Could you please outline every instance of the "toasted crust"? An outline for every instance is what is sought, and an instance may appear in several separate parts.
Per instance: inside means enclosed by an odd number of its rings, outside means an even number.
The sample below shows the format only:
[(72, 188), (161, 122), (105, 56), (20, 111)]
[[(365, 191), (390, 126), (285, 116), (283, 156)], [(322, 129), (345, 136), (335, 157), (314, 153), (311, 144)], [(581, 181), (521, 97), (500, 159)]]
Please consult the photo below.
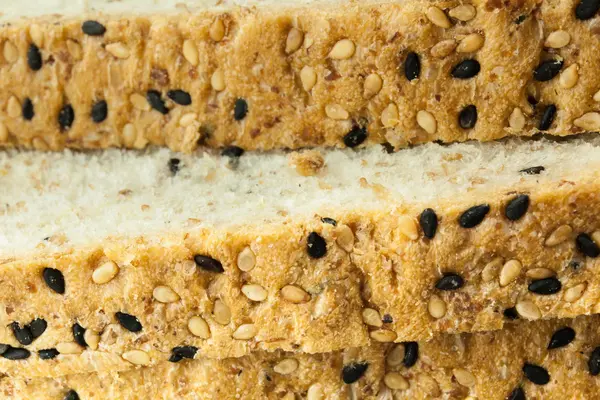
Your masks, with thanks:
[[(476, 14), (473, 18), (454, 9), (465, 2), (412, 0), (392, 3), (368, 2), (326, 2), (294, 7), (244, 8), (144, 16), (134, 15), (93, 14), (77, 18), (53, 16), (15, 21), (0, 28), (0, 47), (10, 49), (0, 53), (0, 138), (6, 146), (18, 145), (38, 149), (127, 147), (140, 149), (150, 143), (188, 152), (200, 144), (215, 147), (234, 144), (246, 149), (299, 148), (309, 146), (356, 146), (364, 140), (359, 130), (345, 141), (344, 137), (354, 128), (361, 127), (369, 134), (366, 143), (389, 142), (397, 148), (437, 140), (449, 142), (473, 139), (485, 141), (513, 135), (529, 136), (538, 132), (544, 112), (550, 104), (558, 108), (554, 120), (547, 115), (548, 133), (561, 136), (600, 129), (600, 116), (593, 98), (600, 85), (598, 57), (597, 20), (578, 20), (575, 16), (576, 1), (472, 1)], [(535, 81), (534, 72), (540, 63), (550, 58), (563, 61), (561, 72), (570, 68), (565, 78), (558, 75), (549, 81)], [(476, 77), (462, 80), (451, 76), (453, 68), (466, 59), (477, 59), (482, 69)], [(39, 46), (43, 63), (41, 69), (32, 71), (26, 56), (33, 38), (44, 41)], [(407, 80), (403, 65), (410, 52), (417, 53), (421, 67), (417, 80)], [(170, 111), (164, 115), (150, 108), (145, 98), (148, 90), (157, 90)], [(458, 118), (462, 110), (473, 103), (478, 111), (474, 128), (462, 128)], [(107, 28), (102, 36), (87, 36), (82, 31), (83, 20), (97, 20)], [(93, 104), (103, 100), (109, 105), (106, 120), (95, 124), (91, 117)], [(60, 111), (67, 104), (73, 105), (74, 117), (70, 128), (61, 129), (58, 122)], [(169, 90), (184, 90), (191, 95), (192, 105), (176, 105), (167, 95)], [(451, 17), (448, 29), (430, 16), (433, 3)], [(19, 112), (27, 98), (31, 99), (35, 115), (27, 122)], [(234, 120), (236, 99), (245, 99), (248, 111), (244, 118), (242, 103)], [(473, 114), (465, 115), (462, 126), (472, 126)], [(549, 34), (563, 31), (548, 42)]]
[[(596, 315), (568, 320), (525, 322), (507, 325), (503, 331), (456, 335), (440, 335), (429, 342), (419, 343), (417, 362), (412, 366), (385, 362), (394, 346), (381, 344), (361, 349), (349, 349), (339, 352), (313, 355), (277, 352), (273, 353), (258, 352), (238, 359), (212, 360), (199, 357), (192, 361), (182, 361), (178, 364), (162, 363), (156, 366), (118, 373), (82, 374), (53, 379), (7, 378), (0, 381), (0, 393), (9, 398), (62, 399), (69, 390), (75, 390), (82, 399), (118, 398), (125, 400), (152, 398), (209, 399), (219, 398), (278, 399), (306, 398), (311, 399), (429, 399), (433, 398), (456, 399), (474, 398), (495, 400), (506, 399), (515, 388), (521, 387), (528, 399), (563, 399), (567, 398), (590, 399), (597, 393), (598, 378), (590, 374), (588, 364), (591, 353), (600, 343), (600, 335), (596, 326), (600, 321)], [(541, 366), (550, 374), (550, 382), (545, 385), (534, 384), (525, 377), (522, 370), (525, 363)], [(570, 326), (575, 332), (574, 340), (562, 348), (546, 349), (555, 331)], [(352, 384), (343, 383), (343, 368), (353, 363), (368, 364), (365, 373)], [(384, 377), (393, 371), (404, 378), (399, 384), (401, 389), (390, 390), (386, 385)], [(296, 360), (298, 364), (288, 361), (289, 369), (277, 364), (286, 359)], [(319, 391), (323, 397), (309, 397)]]
[[(321, 215), (309, 221), (290, 221), (284, 224), (239, 227), (231, 230), (199, 230), (161, 236), (159, 241), (141, 238), (131, 241), (116, 238), (91, 249), (78, 249), (6, 262), (0, 271), (3, 286), (12, 288), (1, 292), (2, 316), (0, 343), (19, 346), (8, 324), (17, 321), (23, 326), (36, 318), (46, 318), (48, 329), (27, 348), (33, 351), (56, 347), (58, 343), (74, 340), (71, 326), (76, 322), (85, 328), (102, 334), (99, 349), (114, 371), (132, 366), (118, 358), (127, 351), (142, 350), (150, 354), (150, 364), (169, 358), (173, 346), (195, 345), (206, 358), (239, 357), (256, 350), (278, 350), (314, 353), (366, 346), (377, 340), (392, 341), (425, 340), (437, 334), (501, 329), (507, 320), (502, 311), (515, 306), (523, 318), (530, 319), (579, 316), (599, 310), (598, 260), (584, 255), (575, 245), (575, 238), (581, 232), (592, 234), (600, 225), (597, 173), (583, 174), (580, 181), (537, 185), (529, 177), (516, 191), (530, 194), (530, 207), (519, 221), (509, 221), (504, 215), (507, 202), (516, 195), (513, 191), (477, 193), (442, 203), (330, 216), (337, 220), (337, 227), (321, 221)], [(92, 360), (89, 349), (76, 357), (60, 357), (51, 362), (40, 360), (35, 352), (28, 360), (18, 362), (0, 359), (0, 370), (8, 375), (55, 376), (110, 368)], [(545, 267), (563, 284), (560, 292), (550, 295), (535, 294), (527, 289), (532, 280), (526, 271)], [(434, 207), (440, 220), (437, 235), (427, 240), (414, 222), (425, 207)], [(480, 225), (467, 230), (457, 222), (468, 207), (488, 203), (491, 209)], [(42, 271), (48, 267), (60, 270), (65, 278), (65, 295), (55, 293), (43, 282)], [(119, 273), (109, 283), (97, 284), (91, 279), (94, 270), (110, 259), (120, 267)], [(323, 258), (310, 258), (307, 252), (308, 233), (317, 231), (325, 240), (327, 251)], [(205, 318), (212, 334), (208, 340), (191, 335), (186, 325), (193, 315)], [(144, 328), (138, 333), (128, 332), (118, 325), (115, 312), (125, 312), (137, 317)], [(221, 262), (224, 272), (207, 272), (191, 261), (197, 254), (209, 256)], [(156, 286), (169, 286), (181, 299), (165, 305), (152, 296)], [(462, 277), (463, 286), (455, 290), (435, 289), (440, 279), (449, 272)], [(240, 271), (237, 257), (249, 246), (256, 259), (254, 269)], [(230, 309), (231, 321), (223, 327), (214, 315), (217, 299)], [(572, 231), (551, 247), (544, 244), (555, 230), (567, 224)], [(374, 308), (384, 322), (364, 324), (363, 309)], [(288, 284), (302, 289), (293, 301), (285, 300), (282, 289)], [(522, 267), (506, 282), (510, 273), (501, 269), (508, 260), (517, 260)], [(243, 294), (245, 284), (259, 285), (267, 291), (265, 295)], [(503, 261), (495, 270), (485, 266), (499, 256)], [(243, 332), (235, 332), (242, 324), (255, 324)]]

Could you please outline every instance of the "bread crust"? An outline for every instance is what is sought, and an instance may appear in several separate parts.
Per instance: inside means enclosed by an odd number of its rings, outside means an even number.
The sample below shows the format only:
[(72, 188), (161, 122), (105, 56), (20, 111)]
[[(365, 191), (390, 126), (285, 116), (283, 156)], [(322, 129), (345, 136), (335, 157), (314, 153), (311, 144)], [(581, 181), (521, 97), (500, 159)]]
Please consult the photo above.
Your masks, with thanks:
[[(473, 1), (475, 16), (458, 1), (425, 2), (409, 0), (400, 2), (334, 2), (295, 7), (243, 8), (148, 15), (92, 14), (77, 18), (53, 16), (15, 21), (0, 27), (0, 140), (3, 145), (41, 149), (126, 147), (143, 148), (150, 143), (189, 153), (199, 145), (214, 147), (236, 145), (248, 150), (329, 146), (343, 147), (364, 144), (388, 142), (397, 148), (433, 141), (450, 142), (472, 140), (487, 141), (514, 135), (530, 136), (539, 132), (542, 117), (550, 105), (557, 106), (555, 116), (546, 115), (547, 133), (562, 136), (600, 129), (600, 117), (594, 95), (600, 87), (600, 78), (594, 73), (600, 66), (594, 50), (599, 46), (597, 20), (578, 20), (575, 16), (576, 1)], [(453, 78), (453, 69), (468, 58), (478, 60), (481, 72), (471, 79)], [(562, 63), (561, 74), (547, 81), (544, 72), (533, 73), (548, 58)], [(421, 61), (417, 80), (407, 80), (404, 63), (412, 51)], [(84, 20), (98, 20), (107, 31), (99, 36), (86, 35), (82, 30)], [(26, 58), (34, 39), (41, 55), (42, 68), (33, 71)], [(101, 123), (91, 119), (93, 105), (106, 100), (109, 113)], [(163, 102), (169, 113), (151, 110), (146, 97), (152, 89)], [(57, 119), (66, 105), (72, 105), (75, 119), (62, 129)], [(430, 7), (438, 7), (451, 26), (445, 29), (431, 15)], [(168, 95), (173, 90), (183, 90), (191, 96), (191, 105), (179, 98), (176, 103)], [(30, 98), (36, 115), (24, 121), (21, 107)], [(476, 106), (476, 117), (469, 112), (458, 118), (468, 105)], [(63, 125), (69, 121), (67, 110), (63, 113)], [(236, 121), (236, 100), (240, 102)]]
[[(133, 366), (119, 357), (130, 350), (147, 351), (150, 365), (169, 358), (172, 347), (188, 345), (196, 346), (205, 358), (239, 357), (258, 350), (321, 353), (353, 347), (363, 347), (379, 340), (399, 342), (428, 339), (440, 333), (474, 332), (501, 329), (508, 320), (503, 311), (515, 307), (523, 320), (573, 317), (599, 311), (598, 259), (587, 257), (575, 243), (579, 233), (588, 233), (593, 244), (600, 221), (596, 211), (600, 205), (597, 174), (592, 171), (576, 182), (561, 181), (539, 185), (530, 177), (517, 187), (490, 192), (477, 192), (436, 204), (406, 205), (389, 210), (359, 211), (331, 215), (337, 226), (317, 215), (311, 220), (216, 229), (202, 229), (134, 239), (112, 238), (89, 248), (68, 248), (5, 262), (0, 271), (0, 280), (9, 290), (0, 291), (1, 317), (0, 342), (20, 347), (9, 325), (14, 322), (24, 325), (39, 317), (48, 322), (48, 329), (27, 348), (34, 352), (28, 360), (18, 362), (0, 359), (0, 371), (11, 376), (53, 376), (110, 369), (91, 359), (90, 348), (77, 357), (61, 357), (52, 362), (40, 359), (34, 351), (56, 347), (60, 343), (73, 341), (72, 325), (76, 323), (101, 335), (99, 350), (115, 371)], [(440, 222), (434, 239), (426, 239), (416, 221), (427, 206), (435, 209)], [(479, 204), (488, 204), (491, 210), (477, 227), (466, 229), (458, 223), (466, 209)], [(529, 194), (530, 207), (518, 221), (511, 221), (505, 216), (507, 203), (519, 193)], [(528, 287), (533, 281), (553, 276), (561, 283), (559, 292), (549, 295), (538, 294)], [(57, 294), (42, 279), (45, 267), (61, 271), (65, 281), (65, 294)], [(107, 283), (95, 283), (93, 276), (95, 270), (109, 261), (119, 266), (118, 274)], [(210, 339), (193, 336), (187, 327), (191, 317), (200, 315), (210, 327)], [(313, 231), (325, 240), (326, 252), (322, 258), (309, 257), (307, 243)], [(129, 332), (118, 324), (116, 311), (135, 315), (143, 326), (140, 332)], [(219, 261), (224, 272), (209, 272), (193, 261), (195, 255), (204, 255)], [(446, 291), (439, 280), (451, 273), (462, 278), (462, 287)], [(160, 302), (154, 290), (161, 285), (172, 289), (178, 298), (169, 303)], [(254, 258), (253, 268), (239, 256), (249, 248)], [(221, 324), (216, 314), (223, 314), (223, 303), (232, 315)], [(569, 225), (568, 233), (556, 236), (557, 228)], [(499, 257), (501, 261), (495, 268), (486, 266)], [(73, 365), (65, 360), (77, 358)]]
[[(214, 360), (199, 357), (192, 361), (182, 361), (178, 364), (162, 363), (153, 367), (120, 372), (105, 372), (98, 374), (81, 374), (49, 379), (31, 378), (7, 378), (0, 380), (0, 393), (8, 398), (62, 399), (69, 390), (75, 390), (81, 398), (116, 398), (127, 400), (155, 398), (205, 399), (224, 398), (265, 399), (324, 398), (328, 399), (422, 399), (443, 398), (448, 400), (471, 398), (497, 400), (506, 399), (514, 389), (521, 387), (527, 398), (562, 399), (568, 398), (591, 399), (596, 395), (599, 377), (590, 375), (588, 368), (589, 355), (600, 343), (600, 336), (596, 327), (599, 321), (598, 316), (587, 316), (569, 320), (560, 320), (510, 323), (502, 331), (455, 335), (440, 335), (428, 342), (419, 343), (416, 363), (409, 368), (401, 362), (404, 345), (400, 344), (400, 363), (388, 363), (393, 345), (376, 344), (365, 348), (354, 348), (332, 353), (311, 355), (279, 352), (257, 352), (241, 358)], [(537, 365), (547, 370), (551, 381), (545, 385), (537, 385), (525, 378), (522, 369), (525, 363)], [(548, 345), (555, 332), (567, 326), (575, 331), (575, 339), (565, 346), (548, 350)], [(366, 371), (352, 384), (343, 383), (343, 368), (353, 364), (368, 364)], [(398, 373), (403, 379), (395, 381), (400, 389), (391, 390), (386, 385), (384, 377), (390, 373)], [(294, 360), (288, 363), (293, 367), (285, 368), (278, 364), (285, 360)], [(314, 396), (318, 391), (323, 397), (310, 397), (310, 392)]]

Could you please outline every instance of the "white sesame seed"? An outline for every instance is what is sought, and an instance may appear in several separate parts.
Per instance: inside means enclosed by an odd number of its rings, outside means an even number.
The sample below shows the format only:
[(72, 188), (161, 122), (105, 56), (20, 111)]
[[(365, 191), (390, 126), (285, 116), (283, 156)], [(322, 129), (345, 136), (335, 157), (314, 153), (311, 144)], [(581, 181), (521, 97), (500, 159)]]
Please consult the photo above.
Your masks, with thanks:
[(338, 104), (328, 104), (325, 108), (326, 115), (330, 118), (336, 120), (345, 120), (349, 118), (349, 114), (343, 107)]
[(289, 32), (287, 36), (286, 42), (286, 46), (285, 50), (288, 55), (298, 50), (302, 45), (304, 38), (303, 32), (296, 28), (292, 28)]
[(548, 278), (552, 277), (556, 275), (555, 271), (551, 270), (547, 268), (534, 268), (526, 271), (526, 276), (531, 279), (536, 280)]
[(237, 264), (238, 268), (242, 271), (247, 272), (253, 269), (256, 264), (256, 260), (255, 255), (251, 248), (247, 246), (238, 254), (237, 259)]
[(61, 342), (63, 343), (58, 343), (55, 347), (57, 351), (61, 354), (79, 354), (83, 352), (84, 348), (77, 343), (75, 342)]
[(568, 240), (572, 234), (573, 230), (569, 225), (561, 225), (554, 230), (548, 237), (545, 241), (545, 246), (550, 247), (556, 246)]
[(3, 47), (3, 56), (5, 60), (9, 63), (15, 63), (18, 59), (18, 50), (16, 46), (11, 42), (9, 41), (5, 41)]
[(451, 22), (445, 13), (439, 7), (432, 6), (427, 10), (426, 15), (430, 22), (434, 23), (433, 24), (442, 28), (449, 28), (452, 26)]
[(286, 358), (281, 361), (274, 366), (273, 369), (276, 373), (284, 375), (287, 375), (292, 373), (298, 369), (299, 363), (296, 359), (292, 358)]
[(203, 339), (207, 339), (211, 337), (211, 333), (210, 328), (208, 324), (202, 317), (198, 316), (193, 316), (195, 317), (190, 318), (188, 322), (188, 328), (191, 333), (195, 336), (199, 337)]
[(515, 281), (519, 276), (521, 272), (522, 268), (522, 264), (517, 260), (510, 260), (505, 263), (500, 272), (499, 279), (500, 286), (504, 287)]
[(509, 117), (509, 127), (513, 129), (518, 131), (522, 130), (525, 126), (526, 121), (523, 113), (520, 108), (514, 108), (510, 116)]
[(44, 39), (43, 32), (41, 28), (38, 24), (31, 24), (29, 28), (30, 34), (32, 41), (36, 46), (41, 47), (42, 47), (44, 43)]
[(531, 301), (526, 300), (522, 300), (517, 303), (515, 307), (518, 314), (524, 318), (530, 320), (536, 320), (541, 318), (542, 316), (541, 312), (537, 305)]
[(343, 249), (347, 252), (351, 252), (354, 247), (355, 237), (352, 229), (348, 226), (344, 224), (339, 224), (335, 229), (336, 239), (336, 243)]
[(20, 116), (21, 114), (21, 105), (19, 101), (15, 96), (11, 96), (8, 100), (7, 105), (7, 114), (12, 118), (16, 118)]
[(218, 70), (215, 70), (211, 77), (211, 84), (212, 88), (216, 91), (223, 91), (226, 87), (225, 83), (225, 79), (224, 72), (220, 69), (216, 69)]
[(464, 22), (468, 21), (472, 19), (476, 16), (476, 10), (474, 6), (469, 4), (464, 4), (453, 8), (449, 11), (449, 15), (452, 17)]
[(575, 302), (580, 299), (583, 295), (587, 288), (587, 283), (584, 282), (574, 286), (565, 290), (564, 296), (564, 300), (568, 302)]
[(303, 87), (306, 92), (310, 91), (315, 85), (317, 81), (317, 75), (313, 67), (309, 66), (304, 66), (300, 72), (300, 79)]
[(93, 350), (97, 350), (99, 342), (100, 342), (100, 335), (92, 330), (91, 329), (87, 329), (84, 333), (83, 337), (86, 344)]
[(572, 64), (561, 72), (559, 79), (560, 86), (567, 89), (574, 87), (577, 84), (579, 76), (578, 69), (579, 68), (577, 64)]
[(212, 24), (209, 31), (209, 36), (210, 34), (211, 39), (217, 42), (222, 41), (225, 35), (225, 26), (222, 20), (220, 19), (216, 19)]
[(556, 30), (558, 31), (551, 32), (546, 39), (544, 45), (546, 47), (558, 49), (567, 46), (569, 43), (571, 38), (569, 32), (562, 30)]
[(135, 365), (146, 365), (150, 364), (150, 357), (146, 352), (139, 350), (133, 350), (123, 353), (122, 358), (131, 363)]
[(380, 327), (383, 325), (380, 314), (377, 310), (370, 308), (365, 308), (362, 312), (362, 318), (364, 323), (371, 326)]
[(342, 60), (351, 58), (354, 54), (356, 49), (354, 42), (348, 39), (342, 39), (335, 44), (328, 56), (333, 59)]
[(404, 345), (400, 344), (398, 344), (389, 352), (386, 358), (386, 364), (391, 367), (395, 367), (398, 366), (403, 363), (403, 362), (405, 355), (405, 350)]
[(188, 39), (183, 42), (182, 52), (185, 59), (193, 66), (197, 66), (199, 63), (199, 53), (197, 48), (194, 42)]
[(401, 375), (397, 372), (388, 372), (384, 377), (384, 382), (387, 387), (393, 390), (405, 390), (409, 388), (409, 384), (407, 380)]
[(483, 36), (477, 33), (473, 33), (468, 35), (462, 40), (461, 40), (456, 49), (457, 52), (462, 53), (472, 53), (480, 50), (484, 43), (484, 39)]
[(420, 110), (417, 114), (416, 119), (419, 126), (425, 130), (428, 134), (434, 134), (437, 130), (437, 122), (434, 116), (429, 112), (425, 110)]
[(247, 285), (243, 285), (241, 289), (242, 293), (249, 299), (253, 301), (261, 302), (267, 299), (268, 293), (262, 286), (254, 284), (249, 284)]
[(398, 108), (395, 103), (390, 103), (382, 112), (381, 117), (381, 121), (383, 126), (387, 128), (391, 128), (399, 123), (399, 113)]
[(432, 47), (430, 51), (431, 55), (437, 58), (443, 58), (449, 55), (454, 51), (457, 46), (457, 42), (453, 39), (447, 39), (449, 40), (444, 40), (437, 43)]
[(97, 268), (96, 268), (92, 274), (92, 279), (94, 283), (101, 284), (105, 284), (111, 281), (119, 272), (119, 268), (115, 262), (111, 261), (107, 261)]
[(310, 301), (311, 297), (306, 291), (299, 287), (294, 285), (285, 285), (281, 290), (281, 294), (282, 298), (289, 302), (297, 304), (304, 303)]
[(244, 325), (240, 325), (234, 332), (233, 335), (232, 335), (234, 339), (243, 340), (247, 340), (251, 339), (255, 337), (257, 333), (257, 330), (254, 324), (242, 324)]
[(135, 127), (133, 124), (129, 123), (124, 126), (122, 134), (123, 142), (123, 143), (126, 147), (130, 148), (134, 145), (137, 138), (137, 132)]
[(140, 94), (136, 93), (134, 93), (130, 95), (129, 99), (131, 103), (134, 107), (135, 108), (142, 111), (150, 111), (150, 105), (146, 99), (145, 97)]
[(393, 342), (397, 337), (397, 336), (396, 332), (390, 330), (382, 329), (378, 329), (380, 330), (375, 330), (370, 332), (370, 337), (374, 340), (378, 342), (386, 343), (389, 342)]
[(414, 218), (406, 215), (398, 218), (398, 228), (400, 233), (411, 240), (417, 240), (419, 237), (419, 230), (416, 222)]
[(324, 396), (322, 384), (316, 383), (311, 385), (308, 389), (307, 394), (307, 400), (323, 400)]
[(459, 384), (466, 387), (470, 387), (475, 386), (476, 382), (476, 378), (475, 377), (472, 373), (465, 369), (460, 368), (456, 368), (454, 369), (453, 370), (453, 374)]
[(596, 131), (600, 130), (600, 113), (596, 112), (589, 112), (574, 120), (574, 125), (583, 129), (591, 131)]
[(432, 295), (429, 300), (428, 307), (429, 314), (434, 318), (439, 319), (445, 316), (447, 308), (445, 301), (436, 295)]
[(365, 79), (364, 83), (363, 98), (369, 99), (376, 95), (381, 90), (383, 83), (382, 79), (377, 73), (373, 73), (368, 75)]
[(491, 261), (487, 264), (485, 266), (482, 271), (482, 280), (487, 283), (493, 281), (498, 277), (498, 273), (504, 262), (501, 257), (496, 257)]
[(171, 303), (179, 301), (180, 297), (174, 290), (167, 286), (156, 286), (153, 291), (153, 296), (156, 301), (163, 303)]

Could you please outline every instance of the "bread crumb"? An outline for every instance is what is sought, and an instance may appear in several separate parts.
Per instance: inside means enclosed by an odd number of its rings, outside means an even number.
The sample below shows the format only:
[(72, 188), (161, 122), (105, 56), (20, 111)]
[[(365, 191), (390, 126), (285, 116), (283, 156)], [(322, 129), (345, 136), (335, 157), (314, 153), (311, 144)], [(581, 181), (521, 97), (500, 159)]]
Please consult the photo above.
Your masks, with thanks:
[(311, 150), (307, 151), (290, 153), (288, 160), (290, 166), (295, 168), (299, 175), (304, 176), (314, 176), (318, 174), (325, 165), (324, 159), (321, 153), (315, 150)]

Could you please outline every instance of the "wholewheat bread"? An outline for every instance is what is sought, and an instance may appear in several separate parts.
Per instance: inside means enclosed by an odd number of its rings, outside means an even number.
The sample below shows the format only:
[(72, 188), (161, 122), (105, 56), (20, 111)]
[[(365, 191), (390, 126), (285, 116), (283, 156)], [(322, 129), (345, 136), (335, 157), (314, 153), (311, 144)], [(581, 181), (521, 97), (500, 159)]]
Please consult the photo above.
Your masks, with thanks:
[(18, 145), (38, 149), (129, 147), (141, 149), (150, 143), (189, 153), (199, 145), (218, 147), (234, 144), (246, 149), (298, 148), (317, 145), (342, 147), (387, 142), (397, 148), (430, 141), (491, 140), (513, 135), (528, 136), (541, 131), (561, 136), (600, 130), (598, 58), (598, 35), (597, 2), (520, 0), (435, 1), (331, 0), (295, 1), (145, 1), (135, 0), (25, 1), (1, 0), (0, 5), (0, 140), (5, 147)]
[(206, 358), (238, 357), (257, 351), (328, 352), (380, 342), (424, 340), (438, 334), (500, 329), (509, 318), (538, 319), (576, 316), (599, 311), (598, 268), (598, 164), (600, 160), (600, 138), (593, 137), (557, 142), (545, 140), (445, 146), (430, 144), (388, 155), (383, 149), (313, 151), (297, 153), (247, 154), (235, 158), (205, 152), (179, 158), (165, 149), (136, 153), (113, 150), (91, 154), (18, 152), (0, 153), (1, 179), (4, 208), (0, 216), (2, 266), (0, 270), (0, 343), (12, 346), (9, 359), (0, 359), (0, 371), (11, 376), (46, 377), (154, 364), (176, 356), (176, 347), (193, 346)]
[(365, 400), (434, 399), (456, 400), (471, 399), (501, 400), (510, 399), (545, 399), (552, 400), (596, 398), (599, 383), (600, 357), (600, 334), (597, 327), (600, 320), (597, 315), (567, 320), (523, 322), (508, 325), (502, 331), (471, 334), (441, 335), (428, 342), (391, 345), (378, 344), (365, 348), (355, 348), (333, 353), (311, 355), (279, 352), (259, 352), (241, 358), (216, 360), (199, 357), (176, 364), (162, 363), (154, 367), (118, 373), (82, 374), (52, 379), (6, 378), (0, 380), (0, 393), (5, 398), (61, 400), (69, 393), (76, 392), (81, 399), (253, 399), (314, 400), (361, 399)]

